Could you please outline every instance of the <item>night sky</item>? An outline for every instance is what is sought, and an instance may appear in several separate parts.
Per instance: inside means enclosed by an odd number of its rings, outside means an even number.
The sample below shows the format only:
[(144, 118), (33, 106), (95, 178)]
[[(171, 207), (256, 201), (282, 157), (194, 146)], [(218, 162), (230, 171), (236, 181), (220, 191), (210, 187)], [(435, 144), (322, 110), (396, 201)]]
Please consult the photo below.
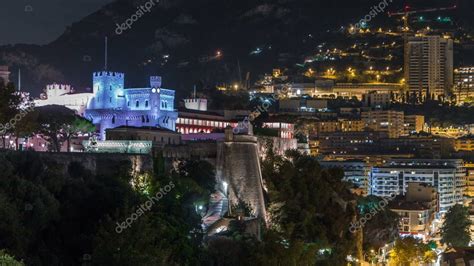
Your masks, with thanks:
[(114, 0), (0, 0), (0, 45), (9, 44), (25, 43), (32, 44), (45, 44), (51, 42), (62, 34), (67, 26), (77, 21), (98, 9), (105, 4), (112, 2)]

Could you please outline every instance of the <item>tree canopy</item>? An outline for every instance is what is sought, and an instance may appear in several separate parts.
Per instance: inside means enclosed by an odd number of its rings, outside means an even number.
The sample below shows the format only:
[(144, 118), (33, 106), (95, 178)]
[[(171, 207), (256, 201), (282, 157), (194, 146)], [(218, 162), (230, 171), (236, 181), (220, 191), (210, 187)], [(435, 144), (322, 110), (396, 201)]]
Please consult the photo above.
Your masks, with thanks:
[(470, 229), (471, 223), (468, 208), (457, 204), (449, 209), (445, 216), (445, 220), (441, 229), (441, 235), (442, 237), (441, 242), (451, 247), (467, 247), (471, 239)]
[(428, 244), (424, 244), (421, 240), (418, 240), (412, 237), (406, 237), (397, 239), (393, 248), (391, 251), (390, 256), (389, 265), (411, 265), (411, 263), (424, 264), (433, 263), (437, 258), (436, 253), (432, 250)]
[(262, 163), (263, 175), (268, 191), (268, 198), (271, 223), (271, 228), (277, 232), (291, 245), (306, 244), (308, 248), (313, 246), (320, 250), (328, 250), (327, 259), (336, 265), (344, 263), (346, 256), (350, 254), (355, 254), (356, 244), (356, 236), (350, 233), (348, 229), (351, 221), (356, 217), (356, 204), (354, 196), (349, 192), (348, 184), (342, 181), (343, 173), (341, 169), (322, 169), (315, 158), (301, 154), (295, 151), (287, 152), (286, 157), (276, 156), (269, 148), (266, 160)]

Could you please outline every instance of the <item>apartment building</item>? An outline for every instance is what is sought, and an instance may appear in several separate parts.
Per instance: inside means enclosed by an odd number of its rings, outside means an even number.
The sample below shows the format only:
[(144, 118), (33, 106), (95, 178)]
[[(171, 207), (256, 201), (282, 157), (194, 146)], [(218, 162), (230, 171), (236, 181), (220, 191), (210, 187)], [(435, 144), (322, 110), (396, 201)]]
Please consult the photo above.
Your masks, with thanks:
[(452, 89), (453, 83), (453, 40), (444, 38), (440, 36), (418, 36), (409, 38), (405, 48), (405, 78), (408, 89), (411, 95), (416, 95), (421, 102), (427, 98), (431, 98), (438, 99), (439, 96), (446, 95), (448, 91)]
[(404, 113), (400, 111), (388, 110), (377, 110), (373, 111), (367, 111), (361, 113), (361, 117), (365, 124), (365, 127), (370, 129), (370, 130), (382, 132), (386, 132), (389, 138), (397, 138), (404, 135)]
[(372, 168), (370, 180), (371, 186), (370, 194), (383, 197), (388, 197), (393, 194), (400, 195), (406, 195), (409, 183), (416, 182), (428, 184), (435, 188), (439, 194), (439, 201), (440, 213), (445, 213), (448, 209), (456, 204), (463, 204), (463, 195), (466, 188), (466, 171), (462, 160), (456, 159), (394, 159), (382, 166)]
[(433, 222), (438, 211), (438, 194), (435, 188), (428, 184), (424, 183), (418, 183), (414, 182), (408, 184), (406, 196), (397, 197), (396, 199), (389, 203), (389, 209), (400, 216), (399, 225), (399, 233), (402, 235), (413, 235), (421, 237), (425, 240), (429, 237), (430, 233), (434, 232), (434, 227), (432, 227)]
[(463, 103), (467, 101), (471, 102), (474, 98), (474, 66), (469, 67), (461, 67), (454, 70), (454, 94), (458, 103)]
[(404, 115), (404, 135), (408, 135), (421, 132), (424, 131), (425, 117), (421, 115)]

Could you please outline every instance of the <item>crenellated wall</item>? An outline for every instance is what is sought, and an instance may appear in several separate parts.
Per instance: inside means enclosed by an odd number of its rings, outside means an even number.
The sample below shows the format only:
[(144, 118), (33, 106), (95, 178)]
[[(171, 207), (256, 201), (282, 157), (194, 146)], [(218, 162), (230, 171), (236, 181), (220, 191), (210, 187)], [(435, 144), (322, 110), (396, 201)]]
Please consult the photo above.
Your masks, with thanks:
[(50, 84), (46, 86), (46, 90), (45, 90), (47, 98), (50, 99), (56, 97), (58, 97), (63, 95), (70, 94), (74, 92), (74, 90), (71, 85), (62, 84), (58, 84), (54, 83), (55, 84)]

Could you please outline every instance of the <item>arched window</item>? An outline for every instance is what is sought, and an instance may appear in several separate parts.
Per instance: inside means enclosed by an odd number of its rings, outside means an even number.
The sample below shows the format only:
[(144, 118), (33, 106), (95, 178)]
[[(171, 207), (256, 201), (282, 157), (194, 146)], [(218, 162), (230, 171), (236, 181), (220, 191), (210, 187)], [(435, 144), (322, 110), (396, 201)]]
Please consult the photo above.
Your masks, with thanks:
[(145, 102), (145, 107), (148, 107), (149, 103), (147, 99)]
[(113, 116), (112, 119), (112, 124), (115, 124), (115, 116)]
[(139, 101), (137, 99), (136, 104), (137, 109), (139, 106)]

